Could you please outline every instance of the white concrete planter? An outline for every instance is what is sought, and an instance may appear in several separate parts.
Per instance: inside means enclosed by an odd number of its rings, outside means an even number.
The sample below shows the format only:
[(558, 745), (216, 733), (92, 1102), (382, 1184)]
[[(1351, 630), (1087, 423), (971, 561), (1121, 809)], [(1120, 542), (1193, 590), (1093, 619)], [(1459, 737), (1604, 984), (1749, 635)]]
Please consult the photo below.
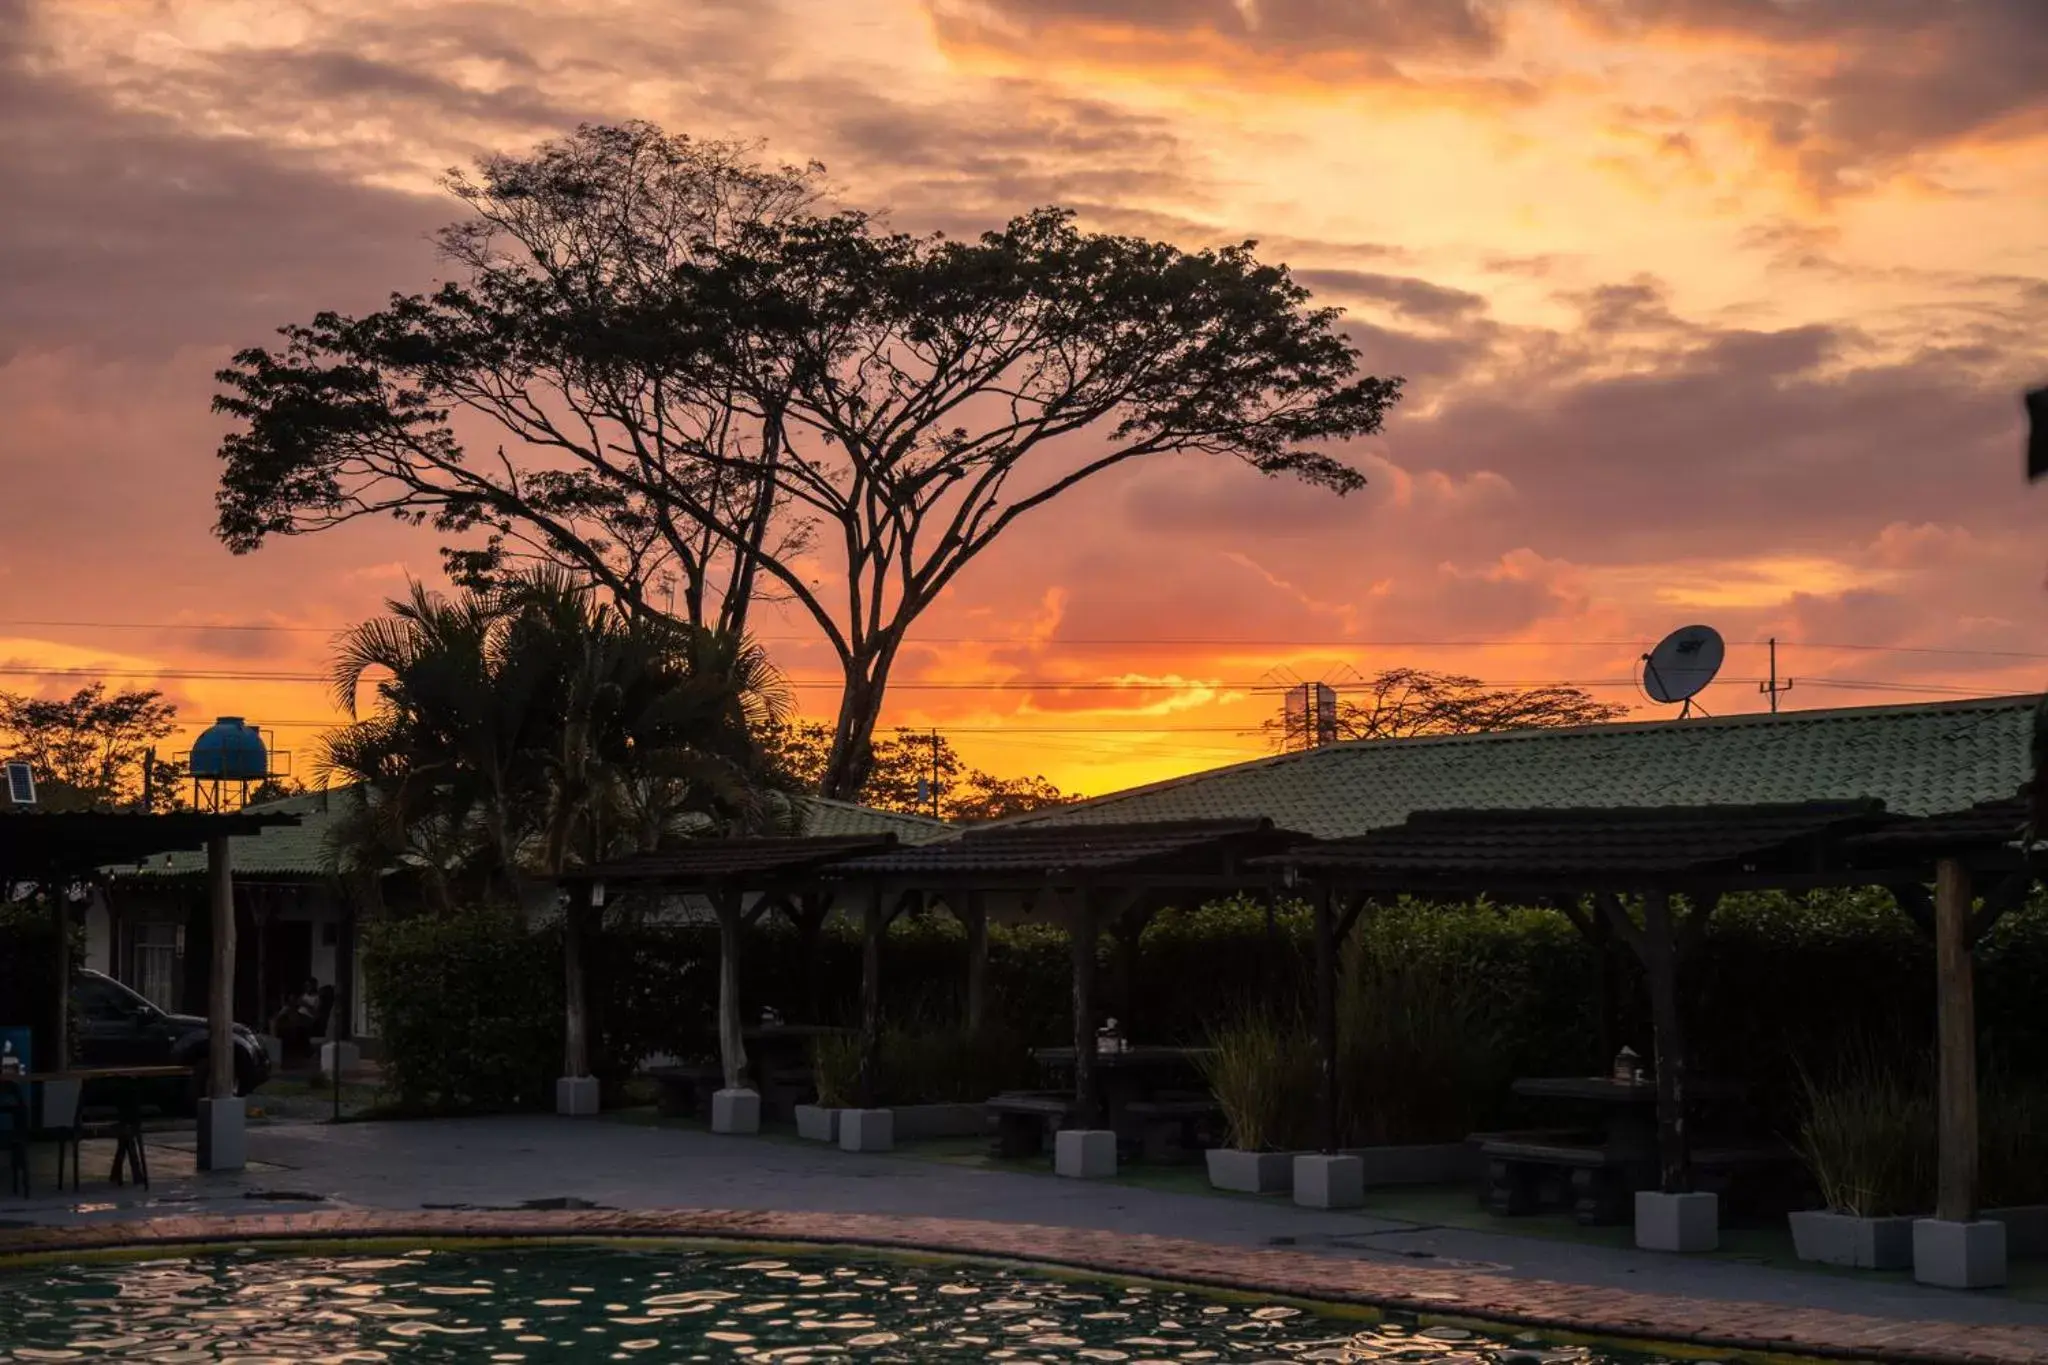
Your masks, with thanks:
[(838, 1142), (841, 1108), (803, 1104), (794, 1107), (794, 1115), (799, 1137), (806, 1140), (830, 1143)]
[(761, 1100), (757, 1092), (746, 1089), (721, 1089), (713, 1093), (711, 1128), (717, 1134), (750, 1135), (760, 1132)]
[(1686, 1253), (1708, 1252), (1718, 1249), (1718, 1196), (1711, 1193), (1665, 1193), (1646, 1189), (1635, 1194), (1635, 1242), (1638, 1249)]
[(1343, 1154), (1361, 1159), (1365, 1186), (1451, 1184), (1477, 1180), (1482, 1173), (1483, 1163), (1477, 1146), (1466, 1142), (1433, 1144), (1397, 1145), (1344, 1149)]
[(1798, 1259), (1846, 1267), (1888, 1270), (1908, 1268), (1913, 1262), (1912, 1216), (1870, 1218), (1819, 1210), (1792, 1212), (1789, 1219)]
[(246, 1104), (242, 1097), (215, 1098), (207, 1097), (198, 1101), (196, 1165), (203, 1171), (226, 1172), (243, 1170), (246, 1164)]
[(839, 1111), (839, 1147), (847, 1152), (888, 1152), (894, 1148), (894, 1115), (891, 1110), (850, 1108)]
[(1266, 1152), (1238, 1149), (1216, 1148), (1205, 1153), (1209, 1182), (1214, 1189), (1254, 1194), (1283, 1193), (1292, 1190), (1294, 1153)]
[(895, 1139), (900, 1142), (935, 1138), (980, 1136), (988, 1130), (988, 1118), (985, 1106), (979, 1103), (933, 1103), (914, 1105), (901, 1105), (893, 1107)]
[(1078, 1179), (1101, 1179), (1114, 1177), (1117, 1172), (1116, 1134), (1109, 1130), (1062, 1129), (1055, 1136), (1055, 1173), (1062, 1177)]
[(319, 1050), (318, 1061), (321, 1072), (331, 1078), (338, 1064), (343, 1075), (360, 1064), (361, 1056), (359, 1047), (351, 1040), (337, 1042), (331, 1041), (322, 1044)]
[(2002, 1222), (2006, 1228), (2006, 1248), (2008, 1256), (2014, 1258), (2028, 1258), (2048, 1255), (2048, 1205), (2029, 1205), (1986, 1210), (1981, 1213), (1980, 1218)]
[(1913, 1223), (1913, 1271), (1916, 1282), (1941, 1287), (1961, 1289), (1996, 1288), (2007, 1282), (2006, 1223), (1989, 1218), (1967, 1223), (1923, 1217)]
[(1292, 1190), (1294, 1203), (1304, 1207), (1323, 1209), (1344, 1209), (1360, 1207), (1364, 1202), (1364, 1164), (1357, 1156), (1341, 1154), (1306, 1153), (1294, 1156), (1292, 1164)]
[(284, 1059), (282, 1039), (274, 1035), (264, 1034), (258, 1036), (258, 1041), (264, 1051), (273, 1072), (282, 1069)]
[(596, 1116), (600, 1111), (600, 1089), (597, 1077), (559, 1077), (556, 1084), (556, 1109), (560, 1116)]

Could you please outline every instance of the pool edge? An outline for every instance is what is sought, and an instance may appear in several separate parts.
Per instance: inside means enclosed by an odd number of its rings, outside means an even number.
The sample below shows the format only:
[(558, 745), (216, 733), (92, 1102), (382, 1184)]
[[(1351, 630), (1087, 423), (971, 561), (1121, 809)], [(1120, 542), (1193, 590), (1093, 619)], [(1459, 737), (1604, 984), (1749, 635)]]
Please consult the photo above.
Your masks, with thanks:
[[(254, 1244), (334, 1244), (389, 1240), (478, 1246), (514, 1241), (561, 1244), (687, 1242), (795, 1249), (829, 1246), (991, 1261), (1232, 1293), (1250, 1293), (1414, 1317), (1445, 1325), (1512, 1327), (1620, 1347), (1702, 1357), (1731, 1350), (1767, 1360), (1849, 1360), (1901, 1365), (2011, 1365), (2048, 1360), (2048, 1328), (1886, 1319), (1837, 1312), (1605, 1288), (1429, 1267), (1394, 1266), (1280, 1248), (1242, 1247), (1084, 1229), (882, 1215), (678, 1209), (625, 1211), (361, 1210), (249, 1215), (175, 1216), (70, 1227), (0, 1230), (0, 1263), (32, 1258), (189, 1251)], [(1769, 1333), (1743, 1328), (1768, 1319)]]

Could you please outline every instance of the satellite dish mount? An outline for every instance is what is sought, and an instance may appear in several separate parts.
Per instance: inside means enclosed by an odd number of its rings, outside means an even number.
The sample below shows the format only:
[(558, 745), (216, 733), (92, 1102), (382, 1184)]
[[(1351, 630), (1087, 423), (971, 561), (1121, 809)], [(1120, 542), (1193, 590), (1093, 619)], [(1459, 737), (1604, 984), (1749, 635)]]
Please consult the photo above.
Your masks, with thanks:
[(1641, 687), (1650, 700), (1682, 706), (1678, 719), (1688, 718), (1697, 706), (1693, 698), (1713, 680), (1725, 659), (1725, 644), (1719, 633), (1706, 625), (1690, 625), (1671, 632), (1653, 649), (1642, 656)]

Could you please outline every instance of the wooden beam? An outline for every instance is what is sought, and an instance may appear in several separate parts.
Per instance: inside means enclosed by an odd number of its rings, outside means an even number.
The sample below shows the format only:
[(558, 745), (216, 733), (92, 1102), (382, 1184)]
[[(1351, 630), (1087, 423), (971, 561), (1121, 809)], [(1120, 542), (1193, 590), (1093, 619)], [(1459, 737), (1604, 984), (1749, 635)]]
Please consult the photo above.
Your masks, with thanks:
[(1593, 894), (1594, 904), (1616, 937), (1628, 946), (1647, 967), (1649, 951), (1642, 927), (1637, 925), (1628, 912), (1626, 904), (1617, 893), (1604, 891)]
[(1644, 894), (1644, 925), (1641, 932), (1652, 1005), (1657, 1099), (1658, 1142), (1661, 1189), (1668, 1194), (1690, 1192), (1689, 1136), (1686, 1127), (1686, 1060), (1676, 981), (1678, 956), (1669, 892), (1659, 887)]
[(858, 1105), (863, 1108), (875, 1108), (880, 1076), (881, 985), (880, 980), (881, 943), (892, 915), (885, 907), (884, 889), (879, 884), (872, 886), (864, 911), (861, 993), (861, 1017), (859, 1066), (856, 1089)]
[(1939, 1167), (1936, 1218), (1966, 1223), (1976, 1216), (1979, 1134), (1973, 975), (1969, 931), (1972, 903), (1969, 871), (1958, 860), (1944, 859), (1937, 864), (1934, 900), (1938, 998), (1938, 1096)]
[(1097, 1042), (1094, 1025), (1097, 930), (1097, 908), (1094, 895), (1086, 888), (1067, 894), (1072, 973), (1073, 1041), (1075, 1051), (1074, 1080), (1079, 1122), (1083, 1127), (1093, 1127), (1098, 1121), (1095, 1065)]
[(593, 883), (585, 882), (572, 889), (565, 907), (563, 924), (565, 1029), (564, 1077), (579, 1078), (589, 1076), (589, 1014), (584, 961), (584, 940), (589, 906), (593, 896)]
[(1369, 893), (1360, 892), (1347, 897), (1335, 931), (1335, 946), (1340, 952), (1366, 910), (1377, 903), (1374, 897)]
[(958, 914), (966, 932), (967, 968), (965, 1014), (965, 1025), (970, 1036), (978, 1036), (987, 1024), (988, 921), (985, 902), (980, 892), (970, 892), (959, 898)]
[(1339, 1120), (1339, 1101), (1337, 1043), (1337, 946), (1335, 894), (1330, 887), (1319, 888), (1315, 903), (1318, 1059), (1321, 1083), (1321, 1114), (1320, 1133), (1323, 1153), (1333, 1155), (1337, 1151)]
[(207, 842), (207, 878), (211, 915), (211, 972), (209, 982), (209, 1062), (208, 1095), (215, 1099), (231, 1098), (235, 1092), (233, 1011), (236, 946), (231, 840), (216, 836)]
[(739, 1089), (745, 1084), (748, 1061), (743, 1042), (739, 994), (739, 963), (742, 933), (742, 893), (730, 891), (715, 891), (711, 897), (720, 928), (720, 964), (718, 1002), (718, 1021), (721, 1059), (725, 1089)]

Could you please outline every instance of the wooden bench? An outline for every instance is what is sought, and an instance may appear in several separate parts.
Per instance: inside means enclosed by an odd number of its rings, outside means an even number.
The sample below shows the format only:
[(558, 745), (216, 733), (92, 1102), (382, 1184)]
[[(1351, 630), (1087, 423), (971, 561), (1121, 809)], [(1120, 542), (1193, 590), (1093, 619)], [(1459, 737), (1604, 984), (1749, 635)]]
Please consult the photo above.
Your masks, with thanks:
[(1574, 1218), (1583, 1225), (1610, 1224), (1629, 1220), (1628, 1202), (1645, 1173), (1603, 1147), (1598, 1133), (1561, 1130), (1543, 1130), (1517, 1133), (1475, 1134), (1487, 1167), (1481, 1202), (1499, 1216), (1520, 1216), (1536, 1212), (1543, 1206), (1545, 1181), (1564, 1174)]
[(708, 1114), (711, 1094), (723, 1084), (723, 1067), (713, 1063), (698, 1063), (647, 1068), (642, 1074), (654, 1082), (657, 1088), (657, 1112), (667, 1117), (690, 1117)]
[(1214, 1099), (1205, 1095), (1132, 1101), (1124, 1106), (1124, 1114), (1138, 1125), (1141, 1131), (1140, 1150), (1144, 1160), (1168, 1163), (1196, 1160), (1204, 1148), (1202, 1128), (1213, 1126), (1223, 1118), (1221, 1109)]
[(1046, 1129), (1069, 1123), (1076, 1112), (1073, 1097), (1055, 1092), (1010, 1092), (991, 1097), (984, 1107), (995, 1118), (997, 1135), (993, 1153), (1000, 1158), (1025, 1158), (1043, 1153)]

